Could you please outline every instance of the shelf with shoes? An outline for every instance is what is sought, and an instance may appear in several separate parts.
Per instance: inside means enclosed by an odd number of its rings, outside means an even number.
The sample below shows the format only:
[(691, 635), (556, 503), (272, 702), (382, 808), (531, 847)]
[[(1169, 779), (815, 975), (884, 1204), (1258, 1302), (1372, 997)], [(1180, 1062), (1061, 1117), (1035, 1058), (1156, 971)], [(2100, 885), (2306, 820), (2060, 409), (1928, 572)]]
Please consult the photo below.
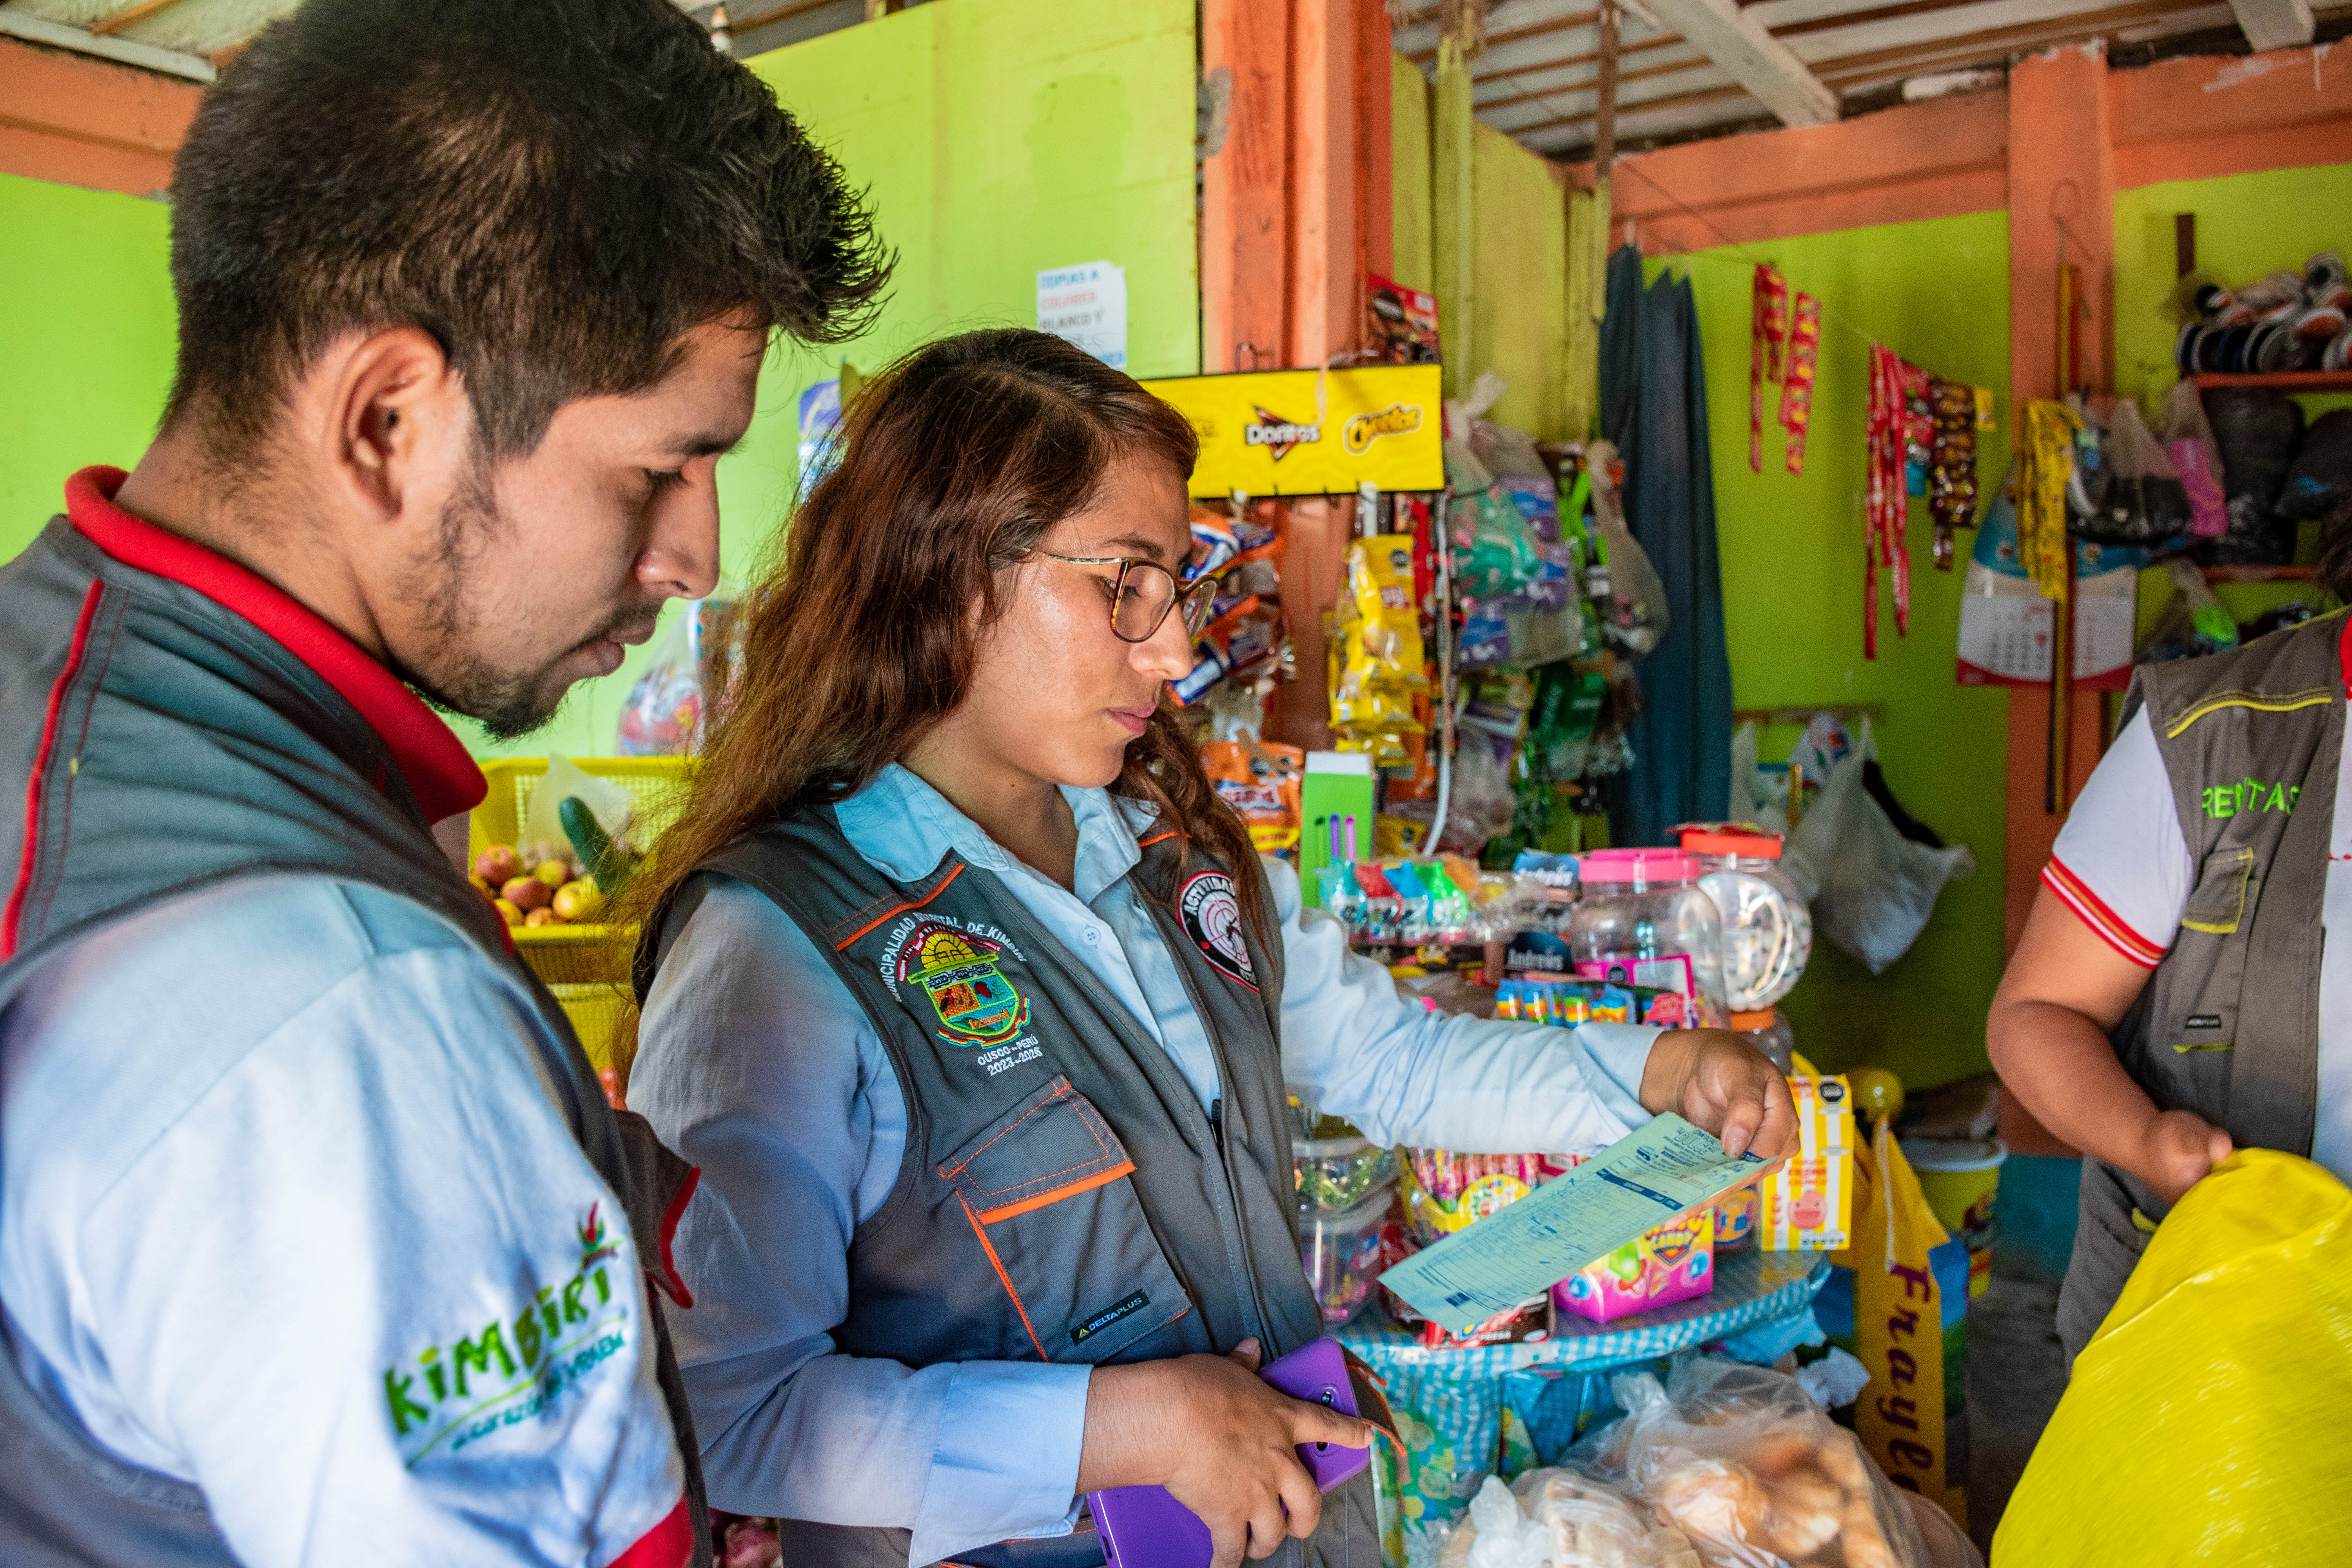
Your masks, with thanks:
[(2198, 374), (2191, 378), (2201, 390), (2229, 387), (2269, 388), (2291, 394), (2311, 394), (2352, 392), (2352, 370), (2321, 370), (2258, 374)]

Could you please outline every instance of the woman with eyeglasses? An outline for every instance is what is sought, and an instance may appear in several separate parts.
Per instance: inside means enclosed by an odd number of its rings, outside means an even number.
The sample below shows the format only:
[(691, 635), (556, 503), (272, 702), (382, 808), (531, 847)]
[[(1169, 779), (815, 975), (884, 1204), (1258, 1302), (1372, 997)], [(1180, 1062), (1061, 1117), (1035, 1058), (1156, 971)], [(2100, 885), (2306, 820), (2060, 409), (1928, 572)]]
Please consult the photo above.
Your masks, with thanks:
[(639, 1033), (628, 1098), (703, 1173), (674, 1242), (695, 1309), (672, 1319), (714, 1508), (785, 1518), (783, 1560), (797, 1565), (1099, 1565), (1083, 1498), (1098, 1488), (1160, 1483), (1208, 1522), (1221, 1565), (1292, 1547), (1292, 1561), (1370, 1564), (1379, 1555), (1368, 1475), (1319, 1496), (1294, 1447), (1367, 1441), (1360, 1423), (1275, 1393), (1253, 1370), (1324, 1332), (1297, 1252), (1285, 1077), (1380, 1141), (1492, 1152), (1596, 1150), (1666, 1108), (1769, 1156), (1793, 1142), (1793, 1110), (1771, 1064), (1727, 1034), (1607, 1026), (1563, 1030), (1426, 1014), (1301, 900), (1294, 871), (1261, 858), (1204, 776), (1166, 687), (1189, 670), (1214, 584), (1185, 581), (1192, 429), (1129, 378), (1051, 335), (1002, 329), (938, 342), (902, 359), (852, 405), (841, 459), (803, 506), (751, 606), (739, 691), (712, 728), (680, 816), (637, 888)]

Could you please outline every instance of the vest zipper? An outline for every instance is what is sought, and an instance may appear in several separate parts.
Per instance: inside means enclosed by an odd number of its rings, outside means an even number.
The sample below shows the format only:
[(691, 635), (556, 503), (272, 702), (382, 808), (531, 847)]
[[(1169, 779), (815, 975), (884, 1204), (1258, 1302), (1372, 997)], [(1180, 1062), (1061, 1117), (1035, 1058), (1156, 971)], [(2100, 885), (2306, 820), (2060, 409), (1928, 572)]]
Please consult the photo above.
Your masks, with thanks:
[[(1223, 1175), (1230, 1263), (1247, 1286), (1244, 1302), (1267, 1362), (1297, 1347), (1276, 1344), (1268, 1326), (1270, 1321), (1247, 1233), (1231, 1155), (1223, 1133), (1222, 1093), (1211, 1105), (1209, 1120), (1221, 1172)], [(1174, 969), (1192, 1003), (1216, 1064), (1221, 1087), (1234, 1077), (1223, 1043), (1213, 1023), (1213, 1016), (1173, 943), (1181, 933), (1171, 933), (1162, 921), (1160, 908), (1147, 900), (1156, 928), (1168, 946)]]

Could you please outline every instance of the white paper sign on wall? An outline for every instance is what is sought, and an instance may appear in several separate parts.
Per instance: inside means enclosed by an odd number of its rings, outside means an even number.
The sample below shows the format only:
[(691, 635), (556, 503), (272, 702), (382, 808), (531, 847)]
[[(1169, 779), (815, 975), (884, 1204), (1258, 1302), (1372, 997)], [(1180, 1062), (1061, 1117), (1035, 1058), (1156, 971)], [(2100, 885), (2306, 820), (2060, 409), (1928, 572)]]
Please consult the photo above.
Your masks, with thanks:
[(1114, 368), (1127, 369), (1127, 289), (1124, 268), (1104, 260), (1038, 271), (1036, 275), (1036, 322), (1038, 330), (1066, 339)]

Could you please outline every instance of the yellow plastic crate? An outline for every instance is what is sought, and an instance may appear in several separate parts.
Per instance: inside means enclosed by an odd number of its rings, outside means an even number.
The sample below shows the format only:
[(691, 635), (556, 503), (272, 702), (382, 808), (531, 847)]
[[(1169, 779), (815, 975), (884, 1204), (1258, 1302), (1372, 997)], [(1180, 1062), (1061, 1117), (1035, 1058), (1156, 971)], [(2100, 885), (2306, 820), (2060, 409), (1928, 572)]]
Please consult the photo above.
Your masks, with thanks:
[(614, 984), (562, 984), (551, 983), (549, 987), (572, 1024), (589, 1058), (600, 1073), (613, 1067), (613, 1043), (627, 1005), (627, 993)]
[[(514, 928), (516, 950), (544, 982), (554, 987), (586, 1044), (593, 1026), (607, 1042), (622, 1005), (622, 993), (613, 987), (626, 981), (630, 942), (614, 940), (621, 934), (604, 923)], [(692, 760), (679, 757), (572, 759), (583, 773), (623, 784), (635, 804), (637, 826), (632, 837), (641, 847), (650, 842), (673, 815)], [(534, 792), (549, 766), (545, 758), (507, 758), (482, 763), (488, 794), (470, 816), (469, 858), (496, 844), (517, 844)], [(598, 1000), (569, 997), (566, 993), (593, 991)]]

